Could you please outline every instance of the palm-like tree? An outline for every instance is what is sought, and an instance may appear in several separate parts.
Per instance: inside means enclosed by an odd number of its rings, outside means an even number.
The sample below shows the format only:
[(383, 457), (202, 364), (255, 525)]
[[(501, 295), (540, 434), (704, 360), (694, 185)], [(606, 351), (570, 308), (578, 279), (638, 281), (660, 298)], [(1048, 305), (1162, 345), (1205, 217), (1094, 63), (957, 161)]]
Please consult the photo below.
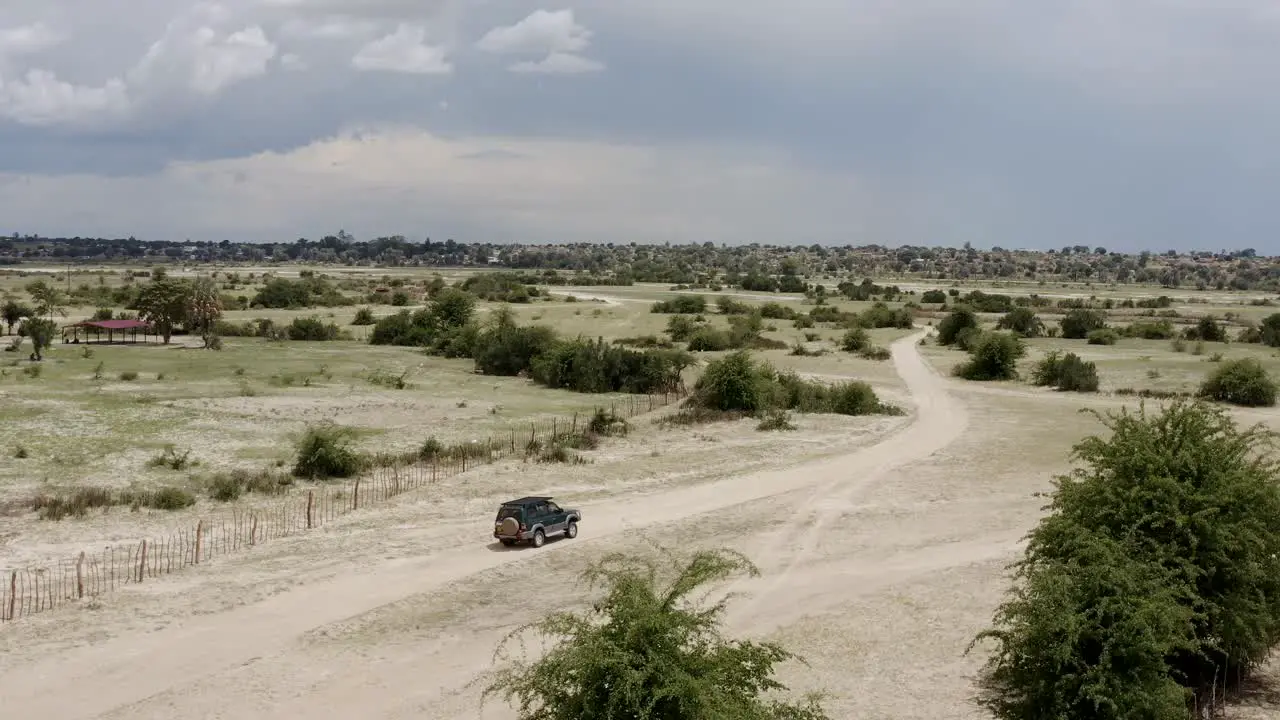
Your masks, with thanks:
[[(741, 554), (725, 550), (699, 552), (684, 564), (673, 561), (674, 576), (663, 582), (661, 568), (652, 561), (612, 554), (584, 573), (589, 583), (606, 587), (606, 594), (586, 616), (561, 611), (512, 635), (499, 647), (498, 656), (506, 665), (489, 676), (485, 698), (497, 694), (519, 705), (519, 719), (572, 718), (584, 720), (826, 720), (815, 696), (798, 703), (760, 697), (786, 688), (772, 678), (774, 664), (795, 657), (778, 645), (726, 639), (719, 631), (725, 600), (706, 608), (695, 607), (688, 599), (695, 591), (736, 574), (758, 575), (756, 568)], [(533, 664), (512, 657), (505, 650), (524, 631), (533, 631), (550, 640), (551, 651)]]

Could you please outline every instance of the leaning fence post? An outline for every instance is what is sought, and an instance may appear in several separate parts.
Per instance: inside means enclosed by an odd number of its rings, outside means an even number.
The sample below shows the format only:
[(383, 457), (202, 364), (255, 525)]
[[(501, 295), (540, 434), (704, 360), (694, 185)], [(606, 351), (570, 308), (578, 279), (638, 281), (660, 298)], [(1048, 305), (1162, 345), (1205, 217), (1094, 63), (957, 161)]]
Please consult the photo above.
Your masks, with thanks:
[(256, 513), (252, 515), (251, 521), (250, 538), (249, 544), (252, 546), (256, 545), (256, 541), (258, 521), (258, 516)]
[(358, 510), (359, 506), (359, 495), (360, 479), (357, 475), (354, 486), (353, 495), (353, 510)]
[(306, 515), (306, 526), (309, 531), (313, 526), (313, 513), (314, 491), (309, 489), (307, 498)]
[(143, 539), (141, 542), (141, 546), (138, 573), (138, 582), (140, 583), (144, 580), (147, 557), (147, 540)]
[(11, 572), (9, 597), (8, 618), (11, 621), (15, 619), (15, 610), (17, 595), (17, 570)]
[(76, 562), (76, 573), (77, 599), (82, 599), (84, 594), (83, 573), (83, 563), (85, 559), (85, 552), (82, 550)]
[(203, 540), (203, 521), (202, 519), (198, 521), (196, 532), (194, 555), (194, 564), (199, 564), (202, 550)]

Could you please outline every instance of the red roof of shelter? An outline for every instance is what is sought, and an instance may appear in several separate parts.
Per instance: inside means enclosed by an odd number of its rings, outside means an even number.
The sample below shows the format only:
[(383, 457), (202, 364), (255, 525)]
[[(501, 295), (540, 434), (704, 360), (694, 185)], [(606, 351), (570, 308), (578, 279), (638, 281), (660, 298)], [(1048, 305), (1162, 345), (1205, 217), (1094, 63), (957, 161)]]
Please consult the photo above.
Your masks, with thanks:
[(138, 329), (149, 328), (149, 324), (145, 322), (137, 320), (126, 320), (117, 320), (85, 321), (76, 325), (80, 327), (91, 327), (109, 330)]

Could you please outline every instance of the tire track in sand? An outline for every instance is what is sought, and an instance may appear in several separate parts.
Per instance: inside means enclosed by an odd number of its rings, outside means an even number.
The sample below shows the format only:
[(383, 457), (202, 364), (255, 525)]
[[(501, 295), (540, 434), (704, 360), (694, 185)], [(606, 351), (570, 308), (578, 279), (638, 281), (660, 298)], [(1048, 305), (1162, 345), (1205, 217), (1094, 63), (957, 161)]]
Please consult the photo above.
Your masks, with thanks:
[[(461, 537), (462, 545), (412, 557), (370, 563), (335, 578), (303, 585), (253, 604), (191, 618), (172, 627), (142, 635), (123, 635), (27, 663), (1, 664), (0, 690), (7, 716), (56, 718), (67, 720), (95, 718), (165, 693), (178, 698), (198, 680), (213, 681), (221, 698), (243, 692), (234, 684), (236, 669), (252, 661), (288, 665), (299, 661), (299, 640), (308, 633), (501, 566), (584, 545), (631, 530), (684, 521), (741, 504), (815, 487), (808, 506), (819, 510), (817, 518), (799, 539), (801, 548), (792, 564), (804, 558), (836, 511), (821, 512), (821, 500), (833, 492), (852, 494), (886, 471), (926, 457), (962, 433), (965, 419), (958, 405), (948, 397), (943, 380), (925, 364), (915, 345), (919, 334), (893, 345), (893, 360), (917, 407), (916, 415), (904, 429), (876, 444), (833, 458), (645, 495), (638, 504), (634, 492), (583, 505), (585, 531), (572, 543), (555, 543), (535, 553), (494, 551), (488, 544), (489, 517), (476, 518), (474, 532)], [(361, 708), (329, 708), (336, 716), (360, 716)], [(252, 555), (234, 561), (253, 563)]]
[(770, 580), (747, 598), (740, 608), (744, 615), (758, 613), (763, 605), (790, 584), (792, 576), (801, 563), (814, 555), (821, 537), (855, 499), (890, 472), (910, 464), (923, 461), (961, 437), (968, 427), (969, 418), (964, 406), (949, 394), (946, 381), (919, 353), (918, 344), (928, 331), (900, 339), (891, 345), (892, 360), (896, 371), (906, 384), (915, 407), (915, 417), (910, 425), (874, 447), (882, 459), (869, 467), (859, 468), (851, 466), (848, 471), (816, 487), (806, 501), (766, 545), (766, 554), (756, 560), (760, 566), (782, 565), (781, 571), (769, 573)]

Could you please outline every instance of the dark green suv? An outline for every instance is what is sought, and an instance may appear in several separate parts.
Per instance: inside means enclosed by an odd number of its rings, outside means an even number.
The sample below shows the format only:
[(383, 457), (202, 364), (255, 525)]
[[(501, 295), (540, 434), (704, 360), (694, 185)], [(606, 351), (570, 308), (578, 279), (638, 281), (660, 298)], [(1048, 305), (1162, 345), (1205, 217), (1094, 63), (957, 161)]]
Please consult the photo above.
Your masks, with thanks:
[(577, 536), (581, 512), (574, 509), (564, 509), (553, 502), (551, 497), (531, 496), (503, 503), (499, 509), (495, 522), (494, 536), (505, 546), (511, 546), (526, 541), (534, 547), (542, 547), (548, 537), (559, 535), (572, 539)]

